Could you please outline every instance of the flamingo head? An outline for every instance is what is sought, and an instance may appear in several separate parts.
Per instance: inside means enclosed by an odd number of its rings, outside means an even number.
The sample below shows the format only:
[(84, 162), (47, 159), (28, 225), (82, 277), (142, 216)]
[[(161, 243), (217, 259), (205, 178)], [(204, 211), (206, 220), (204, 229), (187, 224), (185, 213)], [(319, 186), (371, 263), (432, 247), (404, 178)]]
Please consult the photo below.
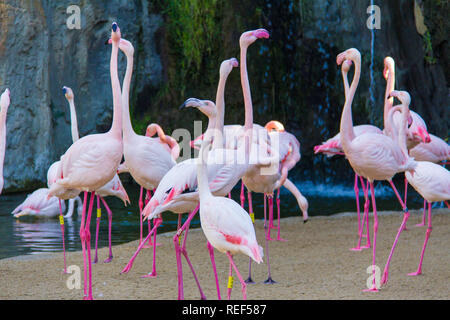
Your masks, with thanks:
[(265, 126), (265, 129), (270, 132), (272, 131), (279, 132), (284, 132), (285, 130), (285, 129), (282, 123), (278, 121), (274, 120), (271, 120), (273, 121), (269, 121)]
[(117, 182), (114, 184), (113, 189), (115, 192), (117, 197), (121, 199), (124, 203), (125, 206), (130, 203), (130, 200), (127, 193), (120, 180), (121, 179), (117, 179)]
[(421, 125), (417, 126), (416, 130), (412, 131), (412, 135), (414, 140), (420, 142), (427, 143), (431, 142), (431, 139), (427, 130), (424, 126), (419, 126)]
[(10, 103), (10, 92), (8, 88), (2, 93), (2, 94), (0, 98), (0, 106), (3, 111), (4, 107), (6, 109), (9, 107)]
[(341, 68), (342, 72), (347, 73), (348, 73), (352, 65), (352, 61), (350, 60), (345, 60), (342, 64)]
[(64, 86), (63, 85), (62, 91), (65, 96), (67, 100), (72, 100), (74, 99), (74, 95), (72, 89), (68, 87)]
[(113, 22), (112, 24), (111, 37), (111, 41), (114, 42), (118, 43), (119, 42), (121, 38), (121, 34), (120, 29), (117, 23), (118, 22)]
[(402, 91), (394, 90), (392, 91), (391, 91), (388, 97), (388, 98), (395, 97), (399, 100), (400, 100), (403, 105), (409, 106), (411, 99), (409, 93), (406, 91)]
[(215, 103), (209, 100), (202, 100), (195, 98), (189, 98), (180, 106), (180, 110), (187, 107), (194, 107), (198, 109), (203, 113), (209, 118), (217, 116), (216, 115), (216, 107)]
[(235, 58), (231, 58), (227, 60), (225, 60), (221, 63), (220, 70), (220, 75), (221, 77), (228, 76), (232, 69), (239, 66), (238, 60)]
[(257, 30), (253, 30), (242, 33), (241, 37), (240, 38), (240, 46), (248, 47), (251, 44), (258, 39), (263, 38), (269, 38), (269, 33), (267, 30), (263, 29), (255, 29)]
[(350, 48), (339, 54), (338, 55), (336, 59), (337, 65), (341, 65), (345, 60), (350, 60), (356, 64), (360, 64), (361, 60), (361, 56), (359, 51), (358, 50), (354, 48)]
[(395, 68), (395, 63), (392, 57), (386, 56), (384, 60), (384, 65), (383, 76), (387, 81), (390, 72), (393, 72)]

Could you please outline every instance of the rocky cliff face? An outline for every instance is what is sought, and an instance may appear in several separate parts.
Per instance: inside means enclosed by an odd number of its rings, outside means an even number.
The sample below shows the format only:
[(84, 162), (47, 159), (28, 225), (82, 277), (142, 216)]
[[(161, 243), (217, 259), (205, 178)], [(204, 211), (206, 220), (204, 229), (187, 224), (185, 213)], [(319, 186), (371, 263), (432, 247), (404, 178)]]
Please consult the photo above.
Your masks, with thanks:
[[(9, 87), (11, 91), (11, 105), (7, 118), (7, 147), (5, 161), (5, 182), (6, 191), (30, 188), (45, 181), (47, 168), (71, 145), (69, 108), (61, 89), (64, 84), (74, 90), (80, 136), (91, 133), (108, 131), (112, 116), (112, 102), (109, 72), (109, 60), (111, 49), (105, 42), (109, 37), (112, 21), (118, 21), (123, 31), (123, 36), (134, 43), (137, 66), (135, 70), (133, 90), (140, 92), (148, 83), (161, 83), (162, 67), (159, 56), (155, 51), (154, 35), (163, 22), (160, 15), (149, 13), (147, 1), (117, 1), (111, 2), (85, 1), (81, 6), (81, 29), (68, 29), (66, 22), (70, 15), (66, 13), (67, 7), (74, 1), (8, 1), (0, 3), (0, 88)], [(125, 65), (124, 55), (120, 55), (119, 65), (123, 75)]]
[[(327, 176), (346, 177), (349, 166), (342, 160), (329, 161), (320, 156), (313, 156), (312, 147), (337, 132), (344, 99), (340, 74), (335, 62), (336, 55), (347, 48), (356, 47), (361, 51), (363, 61), (361, 81), (353, 105), (355, 123), (372, 123), (382, 127), (382, 109), (385, 82), (382, 77), (383, 59), (387, 54), (395, 58), (397, 69), (396, 88), (409, 91), (412, 97), (411, 108), (421, 114), (428, 123), (430, 132), (447, 138), (449, 125), (449, 74), (447, 4), (441, 1), (376, 1), (381, 10), (381, 29), (372, 31), (366, 27), (368, 0), (272, 1), (180, 1), (78, 1), (81, 11), (81, 29), (68, 29), (66, 8), (77, 1), (19, 1), (7, 0), (0, 3), (0, 89), (11, 88), (11, 101), (7, 121), (7, 149), (5, 159), (5, 190), (10, 191), (31, 188), (44, 182), (47, 169), (71, 144), (69, 108), (61, 90), (62, 85), (71, 86), (75, 95), (80, 135), (107, 131), (111, 125), (112, 103), (109, 69), (110, 46), (104, 45), (109, 36), (111, 21), (118, 21), (123, 37), (133, 42), (135, 49), (135, 62), (131, 98), (134, 126), (141, 129), (147, 121), (160, 123), (167, 132), (180, 127), (192, 128), (192, 120), (200, 118), (197, 112), (179, 113), (175, 107), (190, 96), (214, 99), (220, 62), (233, 56), (239, 57), (238, 39), (243, 30), (265, 27), (271, 34), (270, 39), (259, 42), (249, 52), (248, 64), (255, 112), (255, 122), (263, 124), (272, 119), (279, 119), (302, 143), (302, 160), (296, 171), (307, 178), (322, 180)], [(226, 123), (243, 123), (242, 97), (238, 72), (232, 72), (227, 85), (226, 101), (227, 105)], [(120, 54), (120, 75), (124, 73), (125, 57)], [(372, 34), (375, 38), (373, 49), (371, 45)], [(191, 11), (189, 6), (198, 6)]]

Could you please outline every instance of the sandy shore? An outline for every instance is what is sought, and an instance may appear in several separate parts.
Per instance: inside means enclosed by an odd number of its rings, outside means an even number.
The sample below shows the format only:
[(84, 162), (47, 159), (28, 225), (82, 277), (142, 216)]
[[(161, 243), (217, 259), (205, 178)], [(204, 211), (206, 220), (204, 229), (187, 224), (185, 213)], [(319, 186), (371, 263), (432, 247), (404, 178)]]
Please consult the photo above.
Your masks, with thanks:
[[(273, 277), (277, 284), (267, 285), (262, 283), (266, 278), (267, 264), (253, 265), (253, 279), (258, 283), (247, 286), (248, 299), (450, 299), (449, 235), (450, 217), (448, 209), (433, 209), (433, 230), (424, 259), (422, 276), (410, 277), (405, 274), (416, 270), (426, 231), (425, 227), (415, 228), (414, 224), (419, 222), (418, 211), (412, 210), (407, 231), (403, 233), (392, 262), (388, 284), (378, 293), (363, 292), (369, 274), (365, 271), (371, 263), (371, 249), (360, 252), (353, 252), (348, 249), (356, 245), (356, 217), (352, 213), (330, 217), (313, 217), (304, 225), (300, 217), (282, 218), (282, 237), (287, 238), (287, 242), (270, 241), (270, 257)], [(158, 235), (157, 266), (158, 278), (152, 279), (139, 277), (151, 271), (152, 249), (144, 249), (135, 261), (133, 268), (128, 274), (119, 274), (137, 247), (137, 241), (113, 247), (114, 260), (108, 264), (100, 263), (93, 266), (94, 299), (177, 299), (176, 272), (176, 263), (172, 240), (173, 233)], [(62, 252), (49, 255), (24, 256), (0, 260), (0, 299), (82, 299), (83, 290), (68, 289), (66, 282), (69, 276), (62, 273), (63, 261)], [(189, 254), (205, 293), (208, 299), (217, 299), (213, 274), (204, 236), (200, 229), (194, 229), (189, 232), (187, 244)], [(377, 246), (377, 264), (383, 269), (402, 216), (400, 212), (381, 212), (379, 218), (379, 236)], [(222, 296), (226, 296), (228, 262), (226, 256), (216, 251), (216, 262), (219, 274)], [(187, 264), (183, 262), (185, 299), (199, 299), (198, 291)], [(67, 256), (68, 265), (79, 265), (83, 274), (81, 252), (70, 252)], [(241, 273), (245, 279), (248, 271), (248, 257), (237, 256), (236, 261)], [(256, 221), (256, 231), (260, 245), (264, 246), (263, 221)], [(240, 287), (236, 277), (232, 299), (241, 299)], [(102, 262), (107, 256), (107, 247), (99, 250), (99, 258)], [(372, 231), (372, 218), (370, 222)]]

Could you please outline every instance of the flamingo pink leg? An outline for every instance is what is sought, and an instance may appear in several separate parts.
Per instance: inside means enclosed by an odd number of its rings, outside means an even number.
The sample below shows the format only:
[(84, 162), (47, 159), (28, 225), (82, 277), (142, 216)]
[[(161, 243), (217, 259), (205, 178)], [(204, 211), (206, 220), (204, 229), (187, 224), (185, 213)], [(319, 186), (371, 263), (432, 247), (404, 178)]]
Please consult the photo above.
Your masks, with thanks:
[(103, 204), (107, 211), (108, 215), (108, 227), (109, 247), (109, 256), (105, 261), (104, 259), (104, 263), (108, 263), (112, 261), (113, 257), (112, 250), (112, 212), (103, 197), (100, 197), (101, 200)]
[(88, 271), (89, 282), (88, 287), (88, 293), (87, 300), (93, 300), (92, 283), (92, 273), (91, 252), (91, 246), (90, 242), (91, 238), (90, 229), (90, 223), (93, 206), (93, 201), (95, 197), (95, 192), (92, 192), (91, 195), (89, 204), (89, 208), (86, 221), (85, 230), (86, 247), (88, 263), (89, 270)]
[[(227, 286), (227, 299), (230, 300), (231, 298), (232, 286)], [(229, 265), (229, 274), (228, 279), (232, 278), (232, 267), (233, 269), (231, 262)]]
[(241, 187), (241, 191), (240, 195), (241, 207), (244, 208), (245, 204), (245, 198), (244, 187), (244, 183), (242, 180)]
[(140, 236), (139, 245), (141, 244), (143, 236), (143, 218), (142, 214), (143, 206), (143, 199), (142, 201), (143, 193), (143, 188), (141, 185), (140, 190), (139, 202), (140, 222)]
[(424, 255), (428, 241), (432, 231), (432, 225), (431, 218), (432, 220), (431, 211), (431, 202), (428, 202), (428, 227), (426, 233), (425, 239), (422, 250), (421, 254), (418, 268), (416, 272), (407, 274), (410, 276), (414, 276), (421, 275), (422, 273), (422, 266)]
[[(156, 266), (156, 245), (153, 245), (153, 255), (152, 272), (148, 274), (141, 277), (142, 278), (153, 278), (157, 277)], [(153, 229), (149, 232), (150, 236), (152, 233), (154, 238), (152, 243), (156, 243), (157, 228), (162, 224), (162, 218), (158, 218), (154, 219), (154, 224)], [(149, 238), (151, 237), (146, 237)]]
[(88, 197), (87, 192), (84, 192), (84, 199), (83, 204), (82, 215), (79, 234), (81, 241), (83, 258), (84, 270), (84, 299), (88, 298), (87, 297), (87, 269), (86, 248), (86, 233), (85, 229), (86, 211), (86, 206), (88, 199)]
[(387, 261), (384, 270), (381, 282), (382, 285), (387, 283), (390, 263), (391, 260), (396, 246), (399, 239), (401, 232), (406, 229), (405, 228), (408, 219), (410, 214), (406, 205), (402, 200), (395, 186), (391, 180), (389, 182), (397, 197), (401, 205), (404, 212), (403, 220), (396, 236), (392, 247)]
[[(182, 252), (192, 272), (200, 293), (202, 301), (206, 299), (205, 295), (204, 295), (197, 277), (192, 265), (188, 257), (185, 247), (187, 236), (188, 229), (191, 221), (199, 209), (199, 204), (189, 215), (187, 219), (181, 228), (177, 232), (173, 238), (173, 241), (175, 248), (177, 262), (178, 276), (178, 300), (184, 300), (183, 278), (182, 269), (181, 256)], [(185, 232), (183, 247), (180, 247), (179, 242), (179, 237), (185, 229), (186, 233)]]
[(277, 194), (276, 200), (277, 206), (277, 215), (278, 213), (277, 220), (277, 236), (276, 240), (279, 241), (283, 241), (283, 242), (287, 241), (287, 240), (280, 237), (280, 189), (278, 189)]
[(136, 251), (125, 267), (121, 272), (122, 273), (128, 273), (131, 269), (133, 265), (135, 259), (141, 250), (144, 246), (144, 245), (152, 235), (152, 233), (149, 233), (142, 243), (140, 243)]
[[(368, 182), (366, 187), (361, 177), (361, 182), (363, 189), (365, 201), (364, 206), (364, 211), (362, 219), (362, 224), (360, 228), (359, 235), (359, 239), (356, 247), (355, 248), (351, 248), (350, 250), (355, 251), (360, 251), (363, 249), (370, 248), (371, 244), (370, 245), (369, 226), (369, 218), (368, 220), (370, 203), (368, 196), (369, 187), (369, 183)], [(367, 237), (367, 242), (366, 246), (361, 247), (361, 243), (362, 239), (365, 236)], [(364, 226), (366, 226), (366, 235), (364, 235), (363, 234)]]
[(61, 199), (59, 199), (60, 218), (60, 221), (64, 223), (60, 223), (62, 235), (63, 249), (64, 266), (64, 270), (63, 273), (67, 273), (66, 261), (65, 242), (65, 230), (63, 213), (62, 212)]
[(378, 289), (376, 285), (376, 279), (375, 275), (376, 271), (376, 245), (378, 226), (378, 220), (376, 208), (374, 189), (373, 182), (370, 182), (371, 197), (372, 201), (372, 206), (374, 218), (373, 235), (373, 255), (372, 259), (373, 271), (373, 284), (372, 288), (363, 290), (363, 291), (378, 292)]
[[(148, 189), (146, 192), (145, 205), (149, 204), (148, 203), (151, 199), (152, 195), (150, 191)], [(147, 243), (142, 247), (144, 248), (149, 248), (153, 247), (153, 243), (150, 236), (145, 239), (149, 239)], [(150, 233), (152, 229), (151, 224), (151, 222), (149, 218), (148, 221), (148, 232)], [(162, 244), (158, 243), (156, 245), (158, 246)], [(153, 236), (156, 237), (156, 234)], [(154, 220), (153, 223), (155, 223)], [(154, 194), (154, 189), (153, 192)]]
[[(271, 272), (269, 258), (269, 248), (268, 241), (270, 241), (271, 240), (270, 235), (270, 227), (265, 222), (264, 227), (266, 234), (266, 252), (268, 271), (268, 278), (263, 282), (266, 284), (273, 284), (277, 282), (273, 280), (271, 276)], [(269, 213), (269, 217), (270, 215), (271, 210), (273, 215), (273, 196), (271, 195), (267, 195), (268, 199)]]
[(245, 300), (247, 299), (246, 292), (246, 284), (243, 280), (243, 279), (238, 270), (237, 267), (234, 262), (233, 259), (232, 255), (228, 252), (227, 251), (227, 256), (229, 259), (231, 267), (232, 266), (236, 273), (238, 277), (241, 284), (242, 292), (243, 296), (243, 300)]
[(362, 234), (361, 233), (361, 221), (360, 212), (359, 193), (358, 180), (358, 176), (355, 172), (354, 188), (356, 203), (357, 209), (357, 213), (358, 231), (358, 235)]
[(425, 226), (426, 218), (426, 211), (427, 213), (426, 206), (427, 202), (424, 198), (424, 205), (422, 218), (422, 222), (418, 224), (414, 225), (417, 227)]
[(214, 255), (214, 248), (210, 243), (208, 240), (207, 244), (207, 248), (209, 252), (212, 265), (214, 272), (216, 284), (216, 287), (218, 296), (218, 300), (221, 300), (220, 288), (219, 283), (216, 267)]
[[(98, 261), (98, 251), (97, 253), (98, 245), (98, 239), (100, 223), (101, 217), (97, 215), (96, 222), (96, 232), (95, 249), (95, 256), (93, 262), (93, 264), (96, 264)], [(100, 201), (98, 194), (96, 197), (97, 199), (97, 210), (101, 210)]]
[[(252, 264), (252, 260), (253, 259), (249, 258), (249, 268), (248, 277), (245, 281), (245, 283), (249, 284), (249, 283), (253, 284), (255, 283), (252, 278), (251, 275)], [(250, 214), (253, 213), (252, 199), (252, 195), (251, 191), (248, 191), (247, 193), (248, 197), (249, 211)], [(265, 207), (265, 204), (264, 205)]]

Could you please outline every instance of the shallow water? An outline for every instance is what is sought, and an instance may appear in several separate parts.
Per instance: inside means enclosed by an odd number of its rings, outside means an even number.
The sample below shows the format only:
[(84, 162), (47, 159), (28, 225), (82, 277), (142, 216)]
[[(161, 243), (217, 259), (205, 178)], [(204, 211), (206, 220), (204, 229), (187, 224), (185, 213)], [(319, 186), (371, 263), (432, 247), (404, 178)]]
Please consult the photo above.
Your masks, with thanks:
[[(37, 254), (47, 252), (57, 252), (62, 250), (61, 230), (58, 218), (51, 219), (15, 218), (9, 213), (26, 198), (26, 193), (20, 194), (0, 195), (0, 259), (10, 257), (27, 254)], [(309, 216), (322, 215), (330, 215), (345, 212), (351, 212), (356, 210), (353, 187), (350, 180), (346, 186), (315, 185), (309, 182), (303, 183), (297, 183), (297, 186), (308, 200), (309, 204)], [(126, 208), (118, 198), (105, 198), (113, 213), (112, 232), (112, 244), (115, 245), (139, 239), (139, 227), (138, 204), (139, 188), (135, 183), (125, 184), (126, 189), (132, 203)], [(79, 229), (81, 217), (74, 213), (73, 217), (65, 219), (65, 236), (66, 250), (71, 251), (81, 250), (81, 244), (79, 238)], [(376, 183), (377, 210), (400, 210), (399, 204), (387, 183)], [(281, 193), (281, 217), (301, 215), (301, 212), (294, 197), (284, 188)], [(108, 246), (108, 222), (106, 210), (102, 207), (102, 213), (99, 236), (99, 247)], [(172, 231), (176, 230), (178, 215), (167, 213), (162, 215), (164, 220), (158, 232)], [(253, 194), (253, 203), (256, 219), (263, 219), (263, 196), (259, 194)], [(420, 208), (423, 202), (410, 187), (408, 193), (408, 206), (412, 208)], [(95, 243), (96, 220), (94, 211), (91, 223), (91, 233), (92, 249)], [(233, 191), (232, 198), (239, 202), (240, 182)], [(198, 215), (191, 223), (192, 228), (199, 227), (199, 220)], [(144, 236), (148, 233), (147, 224), (145, 221), (144, 226)], [(361, 189), (360, 194), (361, 207), (362, 209), (363, 194)], [(276, 206), (274, 200), (274, 219), (276, 219)], [(187, 215), (182, 215), (185, 220)], [(94, 201), (94, 209), (96, 205)]]

